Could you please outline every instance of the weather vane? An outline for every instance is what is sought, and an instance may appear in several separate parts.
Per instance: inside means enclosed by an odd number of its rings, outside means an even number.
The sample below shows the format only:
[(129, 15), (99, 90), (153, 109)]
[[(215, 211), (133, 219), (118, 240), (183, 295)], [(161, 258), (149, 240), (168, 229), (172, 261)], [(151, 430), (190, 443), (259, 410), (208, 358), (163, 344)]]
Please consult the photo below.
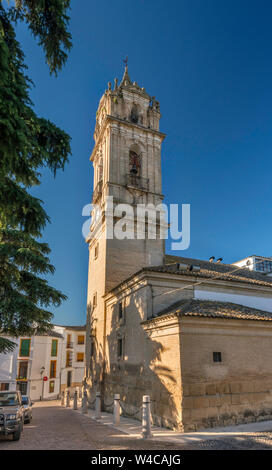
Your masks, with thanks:
[(128, 64), (128, 57), (127, 55), (125, 59), (123, 59), (123, 63), (124, 61), (126, 68)]

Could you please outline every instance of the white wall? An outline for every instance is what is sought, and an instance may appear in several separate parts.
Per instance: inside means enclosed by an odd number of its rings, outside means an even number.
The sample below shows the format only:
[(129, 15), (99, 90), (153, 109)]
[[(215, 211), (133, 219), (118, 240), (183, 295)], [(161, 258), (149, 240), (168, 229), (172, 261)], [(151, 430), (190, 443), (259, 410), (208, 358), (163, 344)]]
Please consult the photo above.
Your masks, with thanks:
[[(72, 330), (63, 328), (61, 332), (58, 328), (58, 330), (64, 337), (62, 349), (61, 366), (61, 382), (62, 386), (67, 386), (67, 375), (68, 371), (72, 371), (71, 383), (81, 383), (84, 377), (85, 365), (85, 349), (86, 335), (85, 331)], [(66, 349), (67, 342), (67, 338), (70, 333), (71, 337), (71, 341), (73, 344), (73, 348), (68, 350), (71, 352), (72, 360), (72, 367), (66, 367), (66, 357), (67, 347)], [(77, 353), (81, 351), (84, 355), (84, 362), (77, 362)], [(83, 345), (78, 345), (77, 343), (79, 335), (84, 335), (85, 340)]]
[(13, 352), (10, 352), (6, 354), (0, 354), (0, 384), (3, 383), (9, 383), (9, 389), (11, 390), (15, 390), (16, 388), (17, 365), (18, 350), (19, 348), (18, 343), (15, 339), (14, 341), (17, 344)]
[[(16, 349), (11, 353), (5, 354), (0, 354), (0, 382), (10, 383), (10, 389), (16, 389), (16, 379), (20, 360), (28, 362), (27, 393), (34, 400), (39, 400), (42, 395), (44, 399), (56, 399), (61, 390), (60, 384), (67, 385), (67, 372), (70, 370), (72, 374), (71, 382), (82, 383), (85, 369), (85, 344), (81, 345), (77, 344), (78, 335), (84, 335), (86, 341), (85, 331), (72, 330), (68, 330), (64, 327), (58, 326), (54, 326), (54, 330), (64, 336), (61, 338), (50, 336), (32, 336), (30, 346), (30, 354), (28, 358), (19, 358), (19, 350), (20, 338), (18, 339)], [(66, 368), (66, 353), (67, 335), (71, 333), (71, 340), (73, 344), (72, 355), (72, 367)], [(58, 347), (57, 356), (51, 356), (51, 347), (53, 338), (58, 340)], [(50, 379), (50, 364), (51, 360), (56, 360), (56, 377)], [(84, 362), (77, 362), (77, 352), (84, 352)], [(49, 387), (50, 380), (54, 381), (54, 392), (49, 392)], [(41, 370), (44, 366), (44, 371), (43, 375), (48, 377), (47, 381), (42, 381)]]
[[(30, 380), (30, 387), (29, 394), (33, 400), (39, 400), (42, 395), (42, 386), (43, 388), (43, 399), (51, 399), (56, 398), (60, 391), (60, 380), (59, 376), (60, 372), (61, 352), (61, 344), (64, 339), (47, 336), (36, 336), (32, 338), (32, 345), (33, 349), (32, 364), (30, 364), (29, 376)], [(51, 357), (51, 345), (53, 339), (58, 339), (58, 352), (57, 356)], [(50, 379), (50, 364), (51, 360), (56, 360), (56, 378)], [(49, 384), (50, 380), (54, 381), (54, 393), (49, 393)], [(41, 377), (41, 368), (45, 368), (43, 376), (49, 377), (47, 381), (43, 381)]]
[[(255, 258), (251, 257), (249, 257), (240, 261), (233, 263), (232, 264), (238, 267), (242, 267), (246, 268), (250, 270), (253, 270), (254, 268), (254, 262)], [(249, 260), (250, 262), (250, 264), (248, 266), (247, 263)]]
[(231, 302), (242, 305), (262, 310), (272, 312), (272, 293), (270, 297), (259, 296), (239, 293), (236, 294), (232, 292), (225, 291), (218, 292), (210, 290), (205, 289), (195, 289), (194, 294), (194, 298), (196, 299), (211, 300), (227, 302)]

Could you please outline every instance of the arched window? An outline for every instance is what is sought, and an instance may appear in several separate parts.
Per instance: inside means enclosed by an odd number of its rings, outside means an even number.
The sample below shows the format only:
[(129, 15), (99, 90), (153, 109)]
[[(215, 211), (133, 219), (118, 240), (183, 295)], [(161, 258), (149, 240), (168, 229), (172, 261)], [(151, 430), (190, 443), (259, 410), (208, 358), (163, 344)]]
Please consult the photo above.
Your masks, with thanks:
[(141, 172), (141, 154), (131, 149), (129, 152), (129, 169), (130, 175), (135, 176), (140, 176)]
[(133, 104), (131, 111), (130, 118), (131, 122), (132, 122), (136, 124), (138, 123), (139, 119), (139, 114), (137, 105)]
[(101, 157), (99, 161), (98, 172), (98, 182), (99, 182), (103, 180), (103, 158)]

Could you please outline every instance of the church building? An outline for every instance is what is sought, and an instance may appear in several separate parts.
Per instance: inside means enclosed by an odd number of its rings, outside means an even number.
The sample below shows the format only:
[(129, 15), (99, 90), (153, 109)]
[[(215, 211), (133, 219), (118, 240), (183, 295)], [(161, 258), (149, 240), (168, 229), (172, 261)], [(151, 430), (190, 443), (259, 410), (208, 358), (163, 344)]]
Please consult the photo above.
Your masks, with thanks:
[(124, 414), (137, 414), (144, 395), (150, 395), (152, 420), (155, 424), (186, 431), (221, 425), (254, 421), (272, 418), (272, 279), (259, 272), (219, 262), (165, 255), (164, 240), (161, 236), (162, 222), (159, 217), (154, 220), (155, 238), (147, 237), (145, 214), (142, 221), (143, 237), (112, 237), (112, 224), (122, 220), (131, 225), (131, 220), (124, 218), (122, 211), (109, 218), (107, 201), (112, 201), (113, 207), (128, 204), (135, 209), (140, 204), (160, 204), (163, 200), (161, 184), (161, 148), (165, 135), (160, 130), (160, 103), (129, 77), (127, 65), (120, 85), (115, 78), (113, 88), (110, 82), (98, 106), (94, 136), (95, 143), (91, 158), (94, 169), (94, 181), (92, 221), (87, 241), (89, 248), (86, 348), (86, 381), (90, 402), (97, 391), (101, 392), (102, 405), (112, 402), (114, 393), (120, 393)]

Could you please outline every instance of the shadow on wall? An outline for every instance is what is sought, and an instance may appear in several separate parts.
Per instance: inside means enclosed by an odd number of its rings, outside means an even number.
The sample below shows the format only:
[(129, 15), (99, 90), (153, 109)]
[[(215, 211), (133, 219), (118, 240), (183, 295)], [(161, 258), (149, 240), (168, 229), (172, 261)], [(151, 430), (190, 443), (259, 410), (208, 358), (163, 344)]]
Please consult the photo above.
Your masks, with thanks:
[(102, 345), (100, 346), (98, 341), (96, 329), (97, 329), (97, 318), (92, 317), (92, 305), (90, 302), (87, 307), (87, 316), (86, 331), (86, 335), (90, 341), (86, 341), (86, 344), (90, 346), (86, 351), (86, 382), (88, 386), (87, 390), (88, 398), (89, 402), (94, 400), (96, 391), (101, 391), (101, 384), (103, 380), (103, 350)]

